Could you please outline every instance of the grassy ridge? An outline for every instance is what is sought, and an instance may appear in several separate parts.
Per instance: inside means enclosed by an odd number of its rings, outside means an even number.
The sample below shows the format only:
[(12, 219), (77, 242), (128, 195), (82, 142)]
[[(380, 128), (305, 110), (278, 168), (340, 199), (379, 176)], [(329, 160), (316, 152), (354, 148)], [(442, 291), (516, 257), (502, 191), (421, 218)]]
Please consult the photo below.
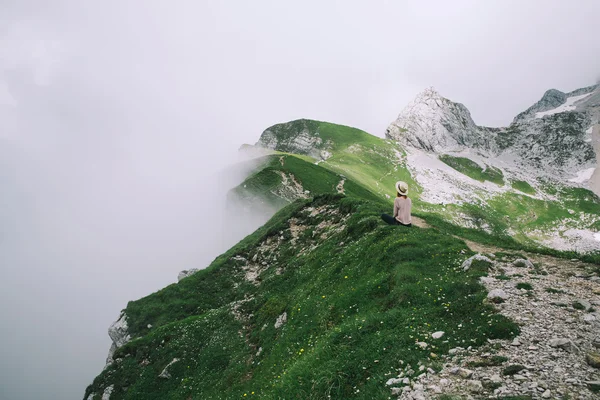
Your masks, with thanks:
[[(401, 360), (416, 366), (418, 360), (439, 369), (433, 353), (441, 354), (458, 345), (477, 345), (492, 337), (513, 337), (519, 329), (483, 303), (485, 292), (476, 279), (486, 271), (474, 269), (466, 273), (459, 267), (467, 250), (463, 242), (432, 229), (404, 229), (384, 225), (377, 216), (383, 204), (330, 195), (295, 203), (282, 210), (265, 226), (215, 261), (209, 268), (149, 296), (129, 304), (126, 310), (133, 335), (142, 335), (117, 351), (115, 358), (119, 360), (104, 371), (87, 390), (85, 394), (99, 393), (110, 384), (116, 385), (111, 399), (225, 399), (251, 397), (266, 399), (289, 398), (384, 399), (390, 395), (385, 383)], [(267, 264), (260, 274), (260, 284), (256, 285), (244, 278), (243, 267), (256, 257), (257, 265)], [(169, 368), (171, 379), (157, 378), (162, 370), (174, 358), (181, 360)], [(445, 341), (435, 342), (429, 335), (438, 330), (446, 331)], [(285, 311), (288, 321), (279, 329), (273, 324)], [(419, 341), (427, 342), (430, 346), (424, 350), (415, 344)], [(238, 304), (237, 311), (232, 313), (232, 304)], [(292, 233), (290, 223), (299, 228)], [(154, 326), (148, 331), (144, 328), (148, 323)]]
[(285, 152), (293, 151), (294, 147), (290, 144), (301, 132), (309, 132), (314, 136), (321, 139), (321, 143), (316, 148), (329, 151), (332, 156), (323, 161), (318, 161), (319, 166), (345, 176), (370, 191), (385, 199), (387, 195), (394, 196), (394, 185), (397, 180), (405, 180), (409, 185), (414, 199), (418, 204), (420, 190), (419, 186), (413, 179), (406, 167), (404, 151), (395, 142), (374, 136), (356, 128), (325, 122), (309, 120), (299, 120), (276, 125), (266, 130), (278, 137), (278, 150)]
[(377, 200), (377, 196), (351, 180), (347, 180), (335, 172), (322, 168), (295, 155), (283, 154), (266, 156), (262, 168), (250, 176), (241, 184), (231, 190), (230, 195), (252, 202), (264, 202), (277, 207), (283, 207), (297, 198), (291, 193), (287, 194), (290, 198), (284, 198), (287, 195), (279, 190), (283, 180), (282, 172), (288, 180), (288, 186), (301, 188), (304, 196), (328, 193), (337, 193), (337, 186), (344, 180), (343, 190), (348, 195), (366, 199)]

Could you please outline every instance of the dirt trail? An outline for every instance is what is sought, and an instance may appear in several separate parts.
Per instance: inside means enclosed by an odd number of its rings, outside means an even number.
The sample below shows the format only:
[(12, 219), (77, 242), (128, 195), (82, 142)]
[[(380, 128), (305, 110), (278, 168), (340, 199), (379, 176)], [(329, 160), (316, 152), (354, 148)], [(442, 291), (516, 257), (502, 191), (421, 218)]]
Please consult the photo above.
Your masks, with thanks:
[(414, 216), (411, 217), (412, 223), (412, 224), (421, 228), (431, 228), (431, 226), (424, 220), (418, 217)]

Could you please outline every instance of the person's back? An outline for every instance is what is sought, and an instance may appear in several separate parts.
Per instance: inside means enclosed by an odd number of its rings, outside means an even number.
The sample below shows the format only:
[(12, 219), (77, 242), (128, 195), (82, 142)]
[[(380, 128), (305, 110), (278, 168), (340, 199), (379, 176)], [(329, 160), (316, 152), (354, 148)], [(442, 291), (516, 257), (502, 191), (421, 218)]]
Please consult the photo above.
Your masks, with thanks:
[(411, 214), (412, 200), (404, 195), (405, 196), (396, 197), (394, 203), (394, 218), (403, 225), (407, 225), (411, 224)]
[(397, 196), (394, 201), (393, 215), (382, 214), (381, 217), (385, 222), (391, 225), (398, 225), (411, 226), (411, 213), (412, 203), (411, 199), (407, 197), (408, 189), (408, 185), (404, 182), (400, 181), (396, 183), (396, 188)]

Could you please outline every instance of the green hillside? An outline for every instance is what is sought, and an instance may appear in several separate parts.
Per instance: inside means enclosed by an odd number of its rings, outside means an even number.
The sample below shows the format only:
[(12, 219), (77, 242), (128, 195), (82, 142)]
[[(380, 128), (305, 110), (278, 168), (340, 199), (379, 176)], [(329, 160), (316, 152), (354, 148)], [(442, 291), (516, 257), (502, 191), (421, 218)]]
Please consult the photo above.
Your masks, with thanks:
[(280, 208), (300, 198), (307, 198), (316, 194), (331, 193), (341, 193), (351, 196), (373, 200), (377, 200), (378, 196), (359, 185), (339, 174), (309, 162), (296, 155), (284, 154), (265, 156), (264, 161), (260, 163), (261, 168), (249, 176), (243, 183), (232, 189), (229, 195), (242, 201), (249, 206), (256, 206), (264, 203), (269, 206)]
[[(600, 213), (600, 201), (589, 190), (554, 188), (558, 201), (546, 201), (524, 194), (529, 188), (518, 182), (519, 192), (506, 192), (479, 204), (431, 205), (419, 199), (422, 191), (410, 175), (403, 150), (396, 144), (353, 128), (321, 122), (303, 120), (269, 128), (275, 151), (258, 162), (259, 167), (228, 194), (231, 201), (240, 201), (253, 213), (255, 208), (280, 209), (267, 223), (217, 259), (205, 269), (144, 298), (129, 302), (124, 311), (131, 341), (116, 350), (112, 361), (86, 390), (85, 400), (99, 400), (109, 390), (110, 400), (131, 399), (388, 399), (391, 393), (386, 381), (401, 371), (424, 369), (440, 370), (449, 350), (460, 346), (477, 348), (493, 338), (511, 338), (519, 334), (519, 326), (502, 316), (485, 300), (487, 292), (478, 279), (488, 273), (489, 262), (474, 262), (467, 272), (460, 266), (472, 253), (463, 239), (494, 247), (498, 257), (511, 262), (520, 256), (500, 249), (537, 252), (567, 259), (577, 258), (600, 265), (600, 255), (563, 252), (539, 247), (521, 232), (547, 226), (576, 212)], [(409, 183), (419, 226), (410, 228), (386, 226), (379, 218), (381, 212), (391, 211), (394, 182), (401, 179)], [(295, 139), (299, 134), (315, 139), (317, 153)], [(460, 227), (454, 218), (473, 218), (474, 227)], [(444, 331), (443, 340), (432, 339), (432, 333)], [(484, 181), (502, 176), (491, 170), (492, 177), (480, 175)], [(473, 165), (459, 160), (456, 169)]]
[[(518, 334), (518, 327), (495, 312), (482, 302), (486, 294), (476, 278), (486, 273), (485, 265), (463, 272), (460, 266), (468, 250), (462, 241), (431, 229), (401, 229), (382, 225), (378, 216), (382, 204), (353, 198), (330, 195), (297, 202), (283, 209), (263, 227), (213, 262), (210, 267), (145, 298), (128, 303), (126, 311), (133, 340), (116, 351), (114, 363), (100, 374), (86, 392), (86, 398), (98, 399), (105, 388), (114, 384), (111, 399), (231, 399), (249, 397), (268, 399), (290, 398), (387, 399), (390, 393), (384, 382), (403, 362), (417, 367), (418, 361), (436, 370), (441, 367), (435, 354), (445, 354), (451, 347), (482, 344), (489, 338), (507, 338)], [(445, 341), (432, 341), (431, 334), (436, 331), (446, 331)], [(175, 359), (179, 359), (167, 369), (171, 378), (159, 378), (162, 370)], [(277, 328), (276, 323), (285, 314), (287, 319)], [(428, 348), (420, 348), (417, 342), (428, 342)]]
[(315, 146), (320, 150), (327, 150), (331, 156), (324, 160), (314, 160), (319, 166), (347, 177), (383, 199), (396, 194), (392, 191), (397, 180), (405, 180), (411, 186), (411, 195), (418, 203), (420, 190), (407, 169), (404, 150), (392, 141), (377, 137), (355, 128), (325, 122), (306, 120), (299, 120), (276, 125), (266, 130), (278, 139), (277, 150), (290, 153), (306, 155), (310, 152), (300, 150), (291, 144), (290, 140), (302, 132), (306, 132), (321, 139), (321, 143)]

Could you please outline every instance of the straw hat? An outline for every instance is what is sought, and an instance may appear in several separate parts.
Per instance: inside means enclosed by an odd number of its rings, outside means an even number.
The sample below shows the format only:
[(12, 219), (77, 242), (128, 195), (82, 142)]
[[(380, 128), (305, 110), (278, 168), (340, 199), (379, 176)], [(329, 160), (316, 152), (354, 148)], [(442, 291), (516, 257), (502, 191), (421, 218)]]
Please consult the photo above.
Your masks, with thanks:
[(396, 187), (396, 191), (401, 195), (406, 195), (408, 191), (408, 184), (402, 181), (398, 181), (395, 186)]

